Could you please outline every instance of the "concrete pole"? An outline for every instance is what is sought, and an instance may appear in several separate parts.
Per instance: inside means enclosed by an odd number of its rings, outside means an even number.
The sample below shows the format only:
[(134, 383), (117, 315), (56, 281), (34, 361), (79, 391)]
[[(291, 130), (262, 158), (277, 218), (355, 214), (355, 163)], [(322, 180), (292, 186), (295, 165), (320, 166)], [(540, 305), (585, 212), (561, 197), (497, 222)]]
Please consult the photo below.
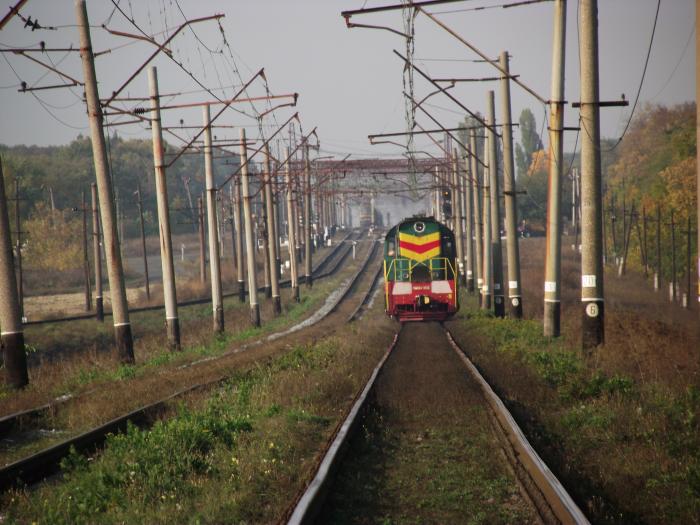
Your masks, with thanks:
[[(285, 179), (287, 191), (287, 210), (288, 232), (288, 240), (290, 263), (291, 278), (292, 296), (296, 302), (300, 302), (298, 278), (298, 267), (296, 243), (296, 229), (295, 225), (296, 219), (293, 193), (290, 164), (287, 162), (285, 170)], [(289, 148), (286, 148), (285, 155), (288, 159), (289, 155)]]
[[(271, 273), (272, 269), (270, 265), (270, 255), (271, 247), (269, 241), (270, 233), (268, 229), (268, 217), (264, 189), (261, 187), (260, 197), (262, 201), (259, 210), (259, 215), (257, 218), (257, 222), (259, 235), (262, 240), (264, 286), (263, 286), (265, 298), (272, 298), (271, 281)], [(264, 173), (261, 178), (261, 183), (264, 184), (262, 181), (264, 177)]]
[(474, 272), (475, 268), (474, 259), (474, 239), (475, 225), (473, 209), (473, 199), (472, 192), (473, 184), (472, 180), (474, 175), (470, 163), (469, 156), (464, 157), (465, 170), (463, 199), (465, 204), (465, 211), (466, 219), (465, 223), (466, 231), (466, 283), (468, 293), (474, 293)]
[(213, 319), (213, 330), (216, 335), (224, 332), (224, 321), (223, 296), (221, 278), (220, 249), (220, 237), (217, 210), (217, 191), (214, 179), (214, 172), (212, 148), (212, 137), (210, 123), (210, 105), (204, 105), (203, 110), (204, 144), (205, 168), (205, 181), (207, 200), (207, 215), (209, 250), (209, 258)]
[(236, 251), (236, 273), (238, 297), (241, 303), (245, 303), (244, 263), (244, 251), (243, 247), (244, 229), (242, 218), (241, 180), (240, 177), (231, 182), (234, 186), (234, 219)]
[(85, 0), (74, 0), (80, 38), (80, 48), (85, 86), (85, 93), (89, 118), (94, 162), (103, 231), (113, 317), (116, 348), (121, 361), (127, 363), (134, 363), (133, 340), (125, 288), (122, 262), (115, 218), (114, 200), (110, 172), (109, 174), (103, 126), (103, 116), (97, 86), (86, 5)]
[(654, 282), (654, 289), (658, 292), (661, 288), (662, 279), (661, 262), (661, 206), (657, 204), (656, 213), (656, 260)]
[[(15, 218), (16, 234), (15, 243), (16, 257), (15, 261), (16, 269), (16, 278), (18, 293), (18, 297), (20, 309), (20, 318), (24, 318), (24, 299), (23, 276), (23, 269), (21, 248), (22, 242), (21, 216), (20, 213), (20, 202), (19, 179), (15, 178), (14, 188), (15, 192)], [(88, 281), (88, 288), (89, 286), (89, 279)]]
[(434, 203), (435, 217), (438, 222), (443, 222), (442, 219), (441, 208), (440, 204), (441, 188), (441, 184), (439, 178), (439, 167), (435, 165), (433, 179), (435, 188), (434, 193)]
[(150, 286), (148, 264), (146, 245), (145, 228), (144, 224), (142, 194), (140, 189), (140, 185), (137, 185), (137, 202), (139, 213), (142, 250), (145, 279), (145, 291), (147, 300), (150, 301)]
[(484, 148), (485, 157), (489, 157), (488, 167), (484, 169), (482, 187), (483, 187), (482, 196), (483, 200), (482, 209), (483, 238), (482, 245), (482, 299), (481, 308), (487, 310), (491, 310), (492, 306), (492, 284), (493, 280), (492, 253), (492, 247), (491, 212), (490, 185), (491, 179), (490, 175), (491, 167), (489, 154), (491, 137), (488, 132), (485, 139)]
[(545, 268), (543, 334), (549, 337), (558, 337), (560, 333), (561, 305), (561, 189), (563, 175), (563, 126), (564, 104), (566, 0), (555, 0), (554, 16), (551, 93), (549, 135), (550, 150), (549, 155), (549, 176), (547, 210)]
[(597, 0), (581, 0), (580, 5), (581, 105), (580, 116), (582, 129), (581, 164), (582, 287), (581, 293), (583, 321), (582, 326), (582, 346), (586, 351), (604, 343), (604, 273), (602, 255), (602, 179), (601, 175), (599, 101)]
[(691, 270), (692, 266), (691, 264), (692, 248), (691, 244), (692, 236), (692, 227), (691, 214), (689, 214), (687, 220), (686, 243), (686, 300), (684, 306), (688, 310), (691, 306)]
[(295, 248), (296, 252), (297, 262), (301, 264), (302, 260), (302, 249), (305, 245), (304, 236), (304, 232), (300, 230), (300, 218), (303, 214), (302, 193), (303, 192), (302, 185), (302, 181), (305, 177), (295, 177), (294, 184), (296, 188), (296, 192), (294, 202), (294, 223), (295, 237), (297, 240), (297, 244)]
[(311, 179), (309, 153), (308, 143), (305, 148), (304, 189), (303, 195), (304, 201), (303, 205), (304, 207), (303, 213), (304, 227), (305, 261), (306, 286), (310, 289), (313, 285), (312, 265), (311, 236)]
[(8, 208), (4, 184), (4, 176), (0, 159), (0, 340), (5, 371), (4, 376), (4, 381), (7, 386), (14, 389), (22, 388), (29, 383), (20, 306), (13, 261), (12, 246)]
[(101, 242), (98, 201), (97, 186), (95, 183), (91, 183), (92, 224), (93, 250), (93, 255), (95, 274), (95, 307), (96, 319), (101, 322), (104, 321), (103, 292), (102, 289), (102, 271)]
[(457, 148), (454, 148), (452, 158), (452, 174), (453, 200), (455, 207), (455, 218), (454, 223), (456, 227), (455, 230), (457, 258), (456, 278), (460, 281), (461, 284), (466, 285), (466, 278), (465, 273), (463, 235), (463, 231), (461, 197), (460, 181), (461, 177), (459, 169), (458, 153)]
[[(88, 209), (87, 207), (85, 191), (83, 189), (81, 203), (82, 221), (82, 242), (83, 258), (84, 280), (85, 304), (85, 310), (89, 312), (92, 308), (90, 275), (89, 260), (88, 237), (87, 228), (87, 217)], [(18, 254), (19, 252), (19, 245), (18, 247)]]
[(507, 256), (508, 288), (508, 312), (510, 317), (517, 319), (522, 318), (523, 312), (521, 289), (520, 265), (519, 250), (517, 204), (517, 194), (513, 156), (512, 118), (511, 113), (511, 105), (508, 52), (503, 51), (500, 56), (500, 66), (505, 73), (500, 82), (500, 89), (503, 125), (502, 129), (503, 141), (503, 159), (504, 167), (503, 171), (505, 210), (505, 221)]
[(169, 207), (163, 148), (158, 84), (156, 67), (150, 67), (148, 71), (149, 92), (151, 104), (151, 122), (155, 179), (158, 215), (163, 288), (165, 308), (167, 337), (168, 345), (171, 351), (180, 351), (180, 333), (173, 258), (169, 211)]
[(249, 185), (249, 178), (247, 162), (247, 153), (245, 128), (240, 128), (240, 140), (241, 144), (240, 148), (241, 176), (241, 198), (243, 206), (243, 218), (245, 234), (247, 271), (248, 277), (248, 283), (251, 324), (255, 327), (260, 327), (260, 315), (259, 306), (257, 298), (257, 284), (255, 264), (255, 253), (256, 249), (253, 234), (253, 228), (251, 214), (251, 199)]
[(670, 215), (671, 239), (671, 285), (672, 291), (671, 296), (674, 303), (677, 301), (677, 290), (678, 286), (677, 281), (676, 237), (676, 224), (674, 216), (674, 211), (672, 208)]
[(232, 260), (232, 264), (235, 265), (236, 256), (237, 254), (236, 243), (235, 216), (234, 186), (233, 181), (229, 186), (229, 217), (231, 237)]
[(505, 313), (502, 250), (500, 230), (501, 220), (499, 201), (500, 197), (500, 192), (498, 176), (498, 153), (497, 148), (498, 144), (495, 132), (495, 119), (494, 92), (490, 90), (487, 94), (488, 112), (488, 122), (491, 127), (488, 131), (489, 139), (489, 174), (490, 178), (489, 185), (490, 189), (491, 241), (492, 262), (493, 266), (492, 274), (493, 282), (494, 312), (497, 317), (504, 317)]
[[(700, 306), (700, 150), (696, 149), (696, 183), (697, 193), (696, 197), (697, 215), (697, 241), (696, 246), (697, 254), (695, 267), (697, 268), (697, 300)], [(700, 97), (700, 74), (698, 66), (698, 62), (700, 62), (700, 37), (696, 31), (695, 39), (696, 43), (696, 65), (695, 69), (696, 75), (696, 104)], [(700, 137), (700, 113), (696, 105), (696, 145), (697, 143), (697, 138)], [(696, 24), (696, 29), (700, 21), (700, 0), (695, 0)], [(700, 323), (698, 326), (698, 332), (700, 332)], [(688, 300), (690, 303), (691, 299), (689, 296)], [(700, 314), (700, 307), (698, 310)]]
[(201, 195), (197, 200), (197, 219), (199, 247), (199, 263), (200, 283), (205, 284), (207, 280), (206, 263), (206, 239), (204, 215), (203, 198)]
[(281, 305), (279, 285), (279, 270), (277, 251), (277, 244), (275, 238), (276, 234), (275, 221), (275, 214), (272, 191), (272, 185), (273, 183), (269, 148), (266, 144), (265, 149), (265, 170), (263, 182), (267, 221), (268, 245), (268, 253), (270, 270), (271, 290), (273, 305), (273, 312), (276, 316), (281, 313)]
[(193, 228), (196, 232), (198, 225), (194, 224), (195, 218), (195, 210), (194, 210), (192, 194), (190, 186), (190, 177), (183, 177), (183, 181), (187, 196), (190, 214), (190, 217), (193, 222)]
[(483, 275), (483, 248), (482, 237), (484, 228), (483, 224), (481, 186), (481, 178), (479, 172), (479, 164), (477, 160), (477, 143), (475, 130), (469, 130), (470, 149), (472, 153), (470, 156), (471, 174), (471, 182), (474, 223), (475, 251), (474, 256), (474, 263), (476, 286), (480, 306), (482, 299)]
[(274, 171), (271, 171), (271, 185), (270, 189), (271, 193), (272, 213), (273, 219), (272, 224), (273, 228), (272, 230), (275, 258), (274, 271), (279, 289), (279, 282), (281, 279), (281, 254), (280, 225), (283, 220), (282, 208), (284, 208), (284, 200), (279, 200), (278, 175), (278, 168), (275, 164)]

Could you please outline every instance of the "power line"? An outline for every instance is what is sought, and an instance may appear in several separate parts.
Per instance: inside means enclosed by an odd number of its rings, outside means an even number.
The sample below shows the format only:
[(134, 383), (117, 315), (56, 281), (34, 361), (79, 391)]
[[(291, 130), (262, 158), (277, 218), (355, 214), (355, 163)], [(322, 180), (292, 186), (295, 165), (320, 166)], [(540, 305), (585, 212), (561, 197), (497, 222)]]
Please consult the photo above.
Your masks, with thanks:
[(667, 87), (677, 71), (680, 65), (684, 58), (692, 38), (695, 33), (696, 29), (695, 25), (693, 22), (688, 38), (686, 42), (683, 50), (676, 64), (668, 78), (661, 89), (650, 99), (653, 100), (657, 98)]
[(622, 134), (614, 145), (604, 152), (611, 152), (620, 144), (628, 130), (638, 103), (640, 95), (643, 85), (649, 61), (654, 39), (661, 2), (661, 0), (658, 0), (650, 39), (643, 70), (639, 86), (631, 112), (628, 120)]

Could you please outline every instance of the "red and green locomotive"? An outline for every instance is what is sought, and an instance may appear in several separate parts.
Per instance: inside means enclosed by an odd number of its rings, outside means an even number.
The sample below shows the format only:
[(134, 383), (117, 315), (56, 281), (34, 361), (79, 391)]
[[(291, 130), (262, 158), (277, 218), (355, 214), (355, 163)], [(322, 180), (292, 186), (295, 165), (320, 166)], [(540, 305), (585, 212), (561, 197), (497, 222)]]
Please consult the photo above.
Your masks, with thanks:
[(401, 321), (443, 320), (455, 313), (459, 309), (457, 284), (455, 238), (451, 230), (431, 217), (415, 217), (403, 221), (388, 232), (385, 239), (384, 252), (385, 303), (387, 314)]

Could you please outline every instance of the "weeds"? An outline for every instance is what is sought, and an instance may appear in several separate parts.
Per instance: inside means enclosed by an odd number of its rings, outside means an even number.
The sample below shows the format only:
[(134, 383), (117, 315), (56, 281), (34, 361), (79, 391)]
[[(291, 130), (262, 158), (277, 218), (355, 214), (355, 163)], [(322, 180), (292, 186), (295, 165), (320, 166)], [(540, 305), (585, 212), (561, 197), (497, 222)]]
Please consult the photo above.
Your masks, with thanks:
[[(252, 365), (205, 397), (189, 396), (177, 408), (171, 420), (157, 422), (149, 431), (130, 426), (125, 434), (109, 437), (102, 453), (91, 459), (73, 453), (63, 464), (65, 475), (61, 481), (43, 486), (35, 491), (15, 491), (0, 501), (6, 509), (0, 517), (5, 523), (182, 523), (185, 516), (190, 523), (253, 522), (275, 522), (305, 480), (304, 473), (340, 417), (338, 399), (349, 400), (390, 339), (390, 330), (381, 329), (371, 335), (355, 335), (348, 329), (345, 337), (331, 337), (313, 345), (293, 347), (290, 354)], [(358, 377), (353, 384), (341, 381), (351, 375)]]
[[(534, 443), (592, 519), (601, 523), (645, 521), (652, 523), (700, 523), (700, 390), (694, 382), (683, 389), (650, 379), (643, 368), (634, 377), (621, 372), (622, 367), (582, 353), (564, 338), (551, 340), (542, 336), (539, 321), (498, 319), (470, 309), (464, 319), (452, 322), (451, 330), (467, 345), (470, 355), (511, 404)], [(606, 355), (610, 355), (616, 350), (613, 343), (605, 346)]]

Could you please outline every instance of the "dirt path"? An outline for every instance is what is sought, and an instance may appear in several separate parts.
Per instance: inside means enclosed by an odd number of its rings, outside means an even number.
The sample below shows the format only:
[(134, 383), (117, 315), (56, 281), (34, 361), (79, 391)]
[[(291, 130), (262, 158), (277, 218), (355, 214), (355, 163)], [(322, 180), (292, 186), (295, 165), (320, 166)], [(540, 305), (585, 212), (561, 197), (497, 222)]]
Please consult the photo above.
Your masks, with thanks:
[(506, 466), (490, 424), (481, 393), (447, 343), (440, 325), (436, 323), (409, 323), (403, 328), (398, 345), (378, 380), (375, 407), (371, 410), (362, 432), (355, 438), (318, 523), (530, 523), (538, 521), (530, 508), (521, 497), (515, 480)]

